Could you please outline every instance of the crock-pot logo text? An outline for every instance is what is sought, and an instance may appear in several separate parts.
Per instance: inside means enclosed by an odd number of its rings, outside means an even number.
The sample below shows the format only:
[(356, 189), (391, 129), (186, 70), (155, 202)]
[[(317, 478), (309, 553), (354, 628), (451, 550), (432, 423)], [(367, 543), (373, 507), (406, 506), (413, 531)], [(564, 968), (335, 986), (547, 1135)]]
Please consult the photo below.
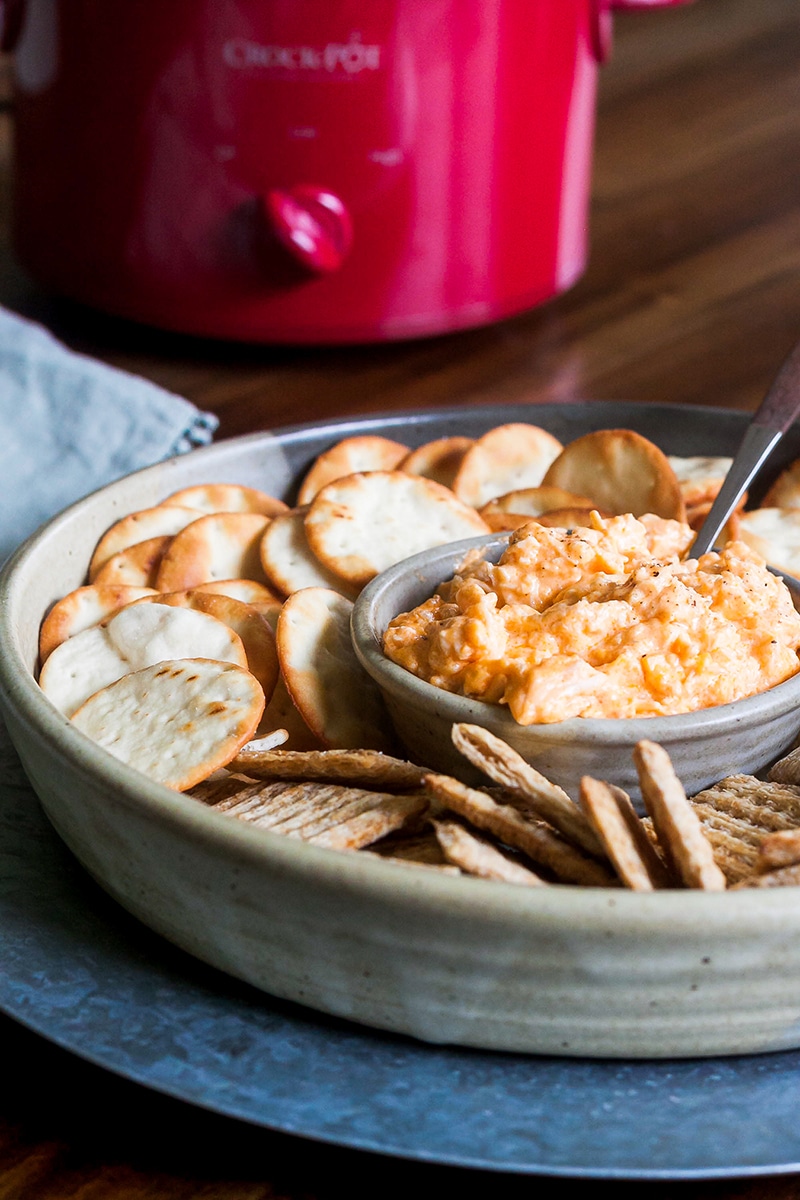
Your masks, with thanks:
[(223, 59), (228, 66), (237, 69), (255, 69), (272, 73), (312, 73), (328, 75), (352, 76), (367, 71), (377, 71), (381, 64), (381, 46), (377, 44), (365, 44), (358, 33), (353, 33), (346, 42), (329, 42), (322, 46), (265, 44), (242, 38), (231, 38), (223, 44)]

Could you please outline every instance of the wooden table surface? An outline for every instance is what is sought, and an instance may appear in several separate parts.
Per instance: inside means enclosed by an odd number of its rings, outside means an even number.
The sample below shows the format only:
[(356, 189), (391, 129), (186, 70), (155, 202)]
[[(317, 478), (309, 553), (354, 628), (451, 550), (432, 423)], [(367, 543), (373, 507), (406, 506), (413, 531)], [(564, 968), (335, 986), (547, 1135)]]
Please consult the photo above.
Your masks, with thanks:
[[(361, 348), (307, 349), (213, 344), (144, 329), (49, 298), (15, 265), (5, 232), (12, 175), (10, 144), (13, 104), (8, 100), (0, 112), (0, 303), (44, 322), (71, 346), (150, 378), (219, 414), (221, 438), (304, 419), (439, 405), (599, 398), (754, 408), (800, 332), (800, 4), (795, 0), (699, 0), (688, 9), (617, 16), (614, 56), (603, 72), (598, 116), (590, 268), (574, 290), (549, 305), (487, 328), (424, 341)], [(496, 1187), (509, 1196), (559, 1194), (564, 1180), (533, 1180), (390, 1160), (259, 1131), (172, 1101), (80, 1061), (0, 1017), (0, 1198), (202, 1198), (321, 1200), (338, 1194), (375, 1195), (391, 1180), (404, 1189), (457, 1189), (468, 1197)], [(773, 1200), (800, 1195), (800, 1175), (646, 1184), (654, 1198)], [(616, 1195), (638, 1197), (643, 1185), (618, 1181)], [(581, 1194), (600, 1197), (604, 1184), (584, 1180)]]

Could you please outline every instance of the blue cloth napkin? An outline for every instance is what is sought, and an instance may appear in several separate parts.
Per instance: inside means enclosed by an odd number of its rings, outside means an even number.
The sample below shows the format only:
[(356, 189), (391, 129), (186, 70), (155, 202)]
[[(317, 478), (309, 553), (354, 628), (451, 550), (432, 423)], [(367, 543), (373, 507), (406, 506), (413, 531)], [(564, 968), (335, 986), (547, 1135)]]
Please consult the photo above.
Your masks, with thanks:
[(71, 351), (42, 327), (6, 310), (0, 310), (0, 562), (46, 519), (78, 498), (134, 470), (210, 442), (218, 423), (213, 414), (203, 413), (186, 400), (136, 376)]
[[(202, 412), (186, 400), (137, 377), (68, 350), (44, 328), (0, 308), (0, 562), (46, 519), (82, 496), (131, 471), (210, 442), (218, 423), (214, 415)], [(35, 801), (4, 726), (0, 720), (0, 788), (13, 788), (18, 800)]]

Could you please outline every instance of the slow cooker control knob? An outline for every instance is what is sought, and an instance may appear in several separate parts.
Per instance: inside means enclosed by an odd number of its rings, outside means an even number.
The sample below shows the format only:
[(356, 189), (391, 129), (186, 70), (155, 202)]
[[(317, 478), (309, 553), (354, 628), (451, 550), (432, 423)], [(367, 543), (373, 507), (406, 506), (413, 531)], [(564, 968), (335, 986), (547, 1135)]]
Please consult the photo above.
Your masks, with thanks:
[(265, 219), (281, 244), (298, 263), (314, 274), (323, 275), (338, 270), (346, 258), (352, 244), (352, 224), (348, 210), (339, 197), (329, 190), (305, 185), (299, 185), (288, 189), (271, 189), (263, 196), (263, 210)]

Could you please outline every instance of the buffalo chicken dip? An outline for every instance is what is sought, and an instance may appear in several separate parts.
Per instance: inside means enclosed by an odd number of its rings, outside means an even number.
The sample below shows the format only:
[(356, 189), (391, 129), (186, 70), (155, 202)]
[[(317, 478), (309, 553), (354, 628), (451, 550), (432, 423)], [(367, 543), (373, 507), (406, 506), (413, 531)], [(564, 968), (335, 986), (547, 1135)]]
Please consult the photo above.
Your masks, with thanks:
[(574, 717), (624, 718), (684, 713), (723, 704), (766, 690), (799, 670), (800, 618), (787, 587), (746, 544), (736, 541), (697, 560), (682, 558), (695, 535), (689, 525), (648, 515), (638, 519), (629, 514), (605, 519), (593, 512), (590, 527), (554, 528), (531, 522), (518, 529), (496, 565), (475, 553), (462, 564), (460, 572), (425, 603), (393, 620), (385, 633), (384, 650), (390, 659), (439, 688), (507, 706), (519, 724), (551, 723)]

